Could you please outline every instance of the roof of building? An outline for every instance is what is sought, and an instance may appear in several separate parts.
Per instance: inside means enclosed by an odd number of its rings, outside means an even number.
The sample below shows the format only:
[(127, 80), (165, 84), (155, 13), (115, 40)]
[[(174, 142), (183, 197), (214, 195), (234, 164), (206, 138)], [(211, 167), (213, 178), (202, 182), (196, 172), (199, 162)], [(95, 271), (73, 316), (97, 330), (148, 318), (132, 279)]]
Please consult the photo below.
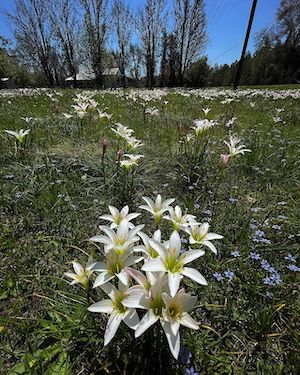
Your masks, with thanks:
[[(77, 74), (76, 75), (76, 80), (79, 81), (85, 81), (94, 80), (95, 78), (95, 74), (92, 72), (86, 71), (82, 71)], [(103, 75), (106, 76), (116, 76), (120, 74), (120, 72), (119, 68), (105, 68), (103, 72)], [(75, 77), (71, 76), (65, 79), (67, 80), (64, 81), (73, 81)]]

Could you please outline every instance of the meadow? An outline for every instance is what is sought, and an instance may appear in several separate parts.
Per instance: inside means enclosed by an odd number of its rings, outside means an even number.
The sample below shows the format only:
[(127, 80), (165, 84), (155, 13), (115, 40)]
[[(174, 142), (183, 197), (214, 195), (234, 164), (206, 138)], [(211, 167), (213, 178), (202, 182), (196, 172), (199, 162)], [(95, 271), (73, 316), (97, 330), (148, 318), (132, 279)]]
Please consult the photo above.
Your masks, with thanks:
[[(300, 304), (299, 294), (300, 194), (300, 89), (271, 88), (244, 88), (235, 92), (226, 88), (195, 90), (182, 89), (126, 90), (52, 90), (48, 89), (0, 91), (0, 181), (1, 185), (0, 276), (0, 373), (7, 374), (197, 374), (300, 374), (299, 322)], [(90, 239), (101, 233), (99, 226), (106, 224), (100, 216), (107, 214), (109, 205), (121, 208), (128, 204), (131, 212), (140, 212), (133, 224), (145, 224), (143, 231), (151, 237), (159, 227), (164, 241), (169, 239), (174, 229), (170, 220), (153, 220), (150, 213), (138, 207), (145, 204), (143, 197), (156, 198), (159, 193), (164, 199), (175, 198), (171, 206), (179, 205), (183, 211), (195, 216), (199, 223), (209, 223), (211, 231), (224, 237), (213, 241), (217, 254), (198, 242), (206, 254), (193, 261), (192, 266), (200, 271), (207, 281), (206, 287), (185, 277), (182, 281), (186, 291), (199, 298), (190, 314), (200, 325), (196, 331), (181, 326), (181, 349), (177, 360), (172, 354), (158, 322), (138, 338), (123, 322), (110, 343), (104, 347), (104, 333), (108, 319), (106, 314), (96, 314), (87, 310), (90, 304), (105, 298), (101, 288), (90, 288), (80, 284), (70, 285), (70, 278), (64, 274), (72, 270), (72, 260), (84, 265), (92, 258), (99, 262), (102, 245)], [(120, 134), (120, 123), (130, 129), (142, 145), (133, 152)], [(229, 157), (229, 150), (225, 142), (235, 135), (249, 151)], [(21, 142), (4, 130), (31, 129)], [(183, 254), (188, 248), (188, 233), (180, 227)], [(125, 153), (144, 155), (134, 161)], [(88, 276), (94, 281), (97, 273)], [(144, 316), (138, 308), (139, 317)]]

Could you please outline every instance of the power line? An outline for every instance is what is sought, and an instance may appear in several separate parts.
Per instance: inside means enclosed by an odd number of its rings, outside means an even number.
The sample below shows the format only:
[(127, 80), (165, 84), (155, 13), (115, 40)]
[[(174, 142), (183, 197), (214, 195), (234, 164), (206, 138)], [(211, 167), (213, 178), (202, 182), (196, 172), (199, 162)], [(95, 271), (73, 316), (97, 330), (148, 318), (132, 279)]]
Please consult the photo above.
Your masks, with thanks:
[[(241, 41), (233, 46), (216, 57), (210, 60), (210, 62), (212, 62), (225, 55), (234, 49), (238, 47), (242, 44), (243, 44), (244, 40)], [(263, 30), (274, 24), (278, 20), (275, 20), (273, 21), (257, 31), (254, 33), (249, 35), (252, 37), (253, 37), (258, 34)]]

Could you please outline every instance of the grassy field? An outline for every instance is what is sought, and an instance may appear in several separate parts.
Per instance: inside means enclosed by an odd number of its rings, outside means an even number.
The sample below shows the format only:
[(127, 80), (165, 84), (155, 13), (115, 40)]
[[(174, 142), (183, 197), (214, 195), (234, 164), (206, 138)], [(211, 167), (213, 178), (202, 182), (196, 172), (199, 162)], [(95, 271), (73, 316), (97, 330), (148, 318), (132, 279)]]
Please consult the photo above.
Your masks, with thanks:
[[(300, 171), (300, 90), (241, 90), (236, 93), (222, 89), (184, 91), (170, 90), (93, 91), (89, 93), (97, 103), (100, 110), (112, 115), (112, 119), (100, 118), (97, 111), (90, 110), (82, 120), (75, 116), (67, 120), (63, 113), (73, 113), (74, 95), (84, 91), (64, 90), (58, 91), (43, 90), (0, 93), (1, 238), (0, 247), (0, 374), (15, 374), (192, 374), (192, 368), (200, 374), (300, 374), (299, 317), (299, 275)], [(134, 339), (131, 332), (123, 324), (109, 346), (102, 347), (107, 316), (87, 312), (88, 303), (83, 289), (71, 286), (64, 273), (71, 269), (73, 259), (85, 264), (90, 256), (99, 257), (97, 247), (88, 239), (99, 233), (100, 216), (107, 212), (109, 203), (121, 209), (127, 203), (133, 212), (141, 212), (142, 196), (155, 197), (159, 192), (165, 198), (176, 198), (176, 203), (200, 220), (210, 222), (212, 232), (223, 235), (224, 239), (216, 241), (217, 255), (209, 251), (192, 264), (207, 278), (208, 286), (185, 281), (186, 290), (198, 296), (197, 306), (190, 315), (201, 324), (198, 331), (182, 328), (181, 346), (191, 353), (188, 361), (171, 359), (167, 344), (152, 340), (160, 335), (157, 327), (143, 339)], [(111, 130), (117, 122), (134, 129), (134, 135), (145, 144), (137, 152), (144, 155), (135, 169), (127, 173), (117, 163), (116, 151), (124, 146)], [(202, 108), (212, 108), (206, 117), (218, 123), (203, 134), (196, 149), (188, 144), (185, 136), (192, 133), (192, 120), (205, 118)], [(229, 134), (236, 134), (252, 152), (234, 158), (226, 165), (221, 164), (220, 155), (228, 151), (223, 141), (229, 139)], [(14, 138), (2, 130), (32, 129), (21, 146), (16, 148)], [(149, 215), (144, 211), (135, 223), (146, 222), (148, 234), (153, 233), (156, 228)], [(169, 237), (173, 228), (164, 220), (161, 228), (165, 239)], [(104, 157), (101, 141), (105, 136), (110, 142)], [(92, 290), (91, 301), (99, 300), (98, 291)], [(275, 272), (278, 278), (270, 285), (270, 276)], [(152, 115), (145, 113), (145, 108), (156, 108)]]

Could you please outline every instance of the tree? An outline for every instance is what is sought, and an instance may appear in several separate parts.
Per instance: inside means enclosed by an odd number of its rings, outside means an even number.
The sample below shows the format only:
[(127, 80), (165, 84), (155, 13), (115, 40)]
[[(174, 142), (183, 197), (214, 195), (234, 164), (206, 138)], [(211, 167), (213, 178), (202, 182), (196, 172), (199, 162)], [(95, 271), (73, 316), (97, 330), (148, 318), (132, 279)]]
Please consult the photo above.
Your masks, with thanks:
[(288, 44), (294, 47), (300, 47), (300, 0), (281, 0), (279, 8), (277, 12), (278, 27), (280, 36), (284, 37)]
[(51, 58), (54, 54), (52, 45), (53, 41), (53, 36), (49, 22), (47, 11), (47, 5), (45, 0), (15, 0), (15, 10), (14, 14), (7, 14), (14, 26), (14, 34), (17, 44), (18, 51), (21, 57), (27, 64), (33, 68), (37, 68), (42, 70), (49, 86), (53, 86), (55, 82), (53, 67), (51, 63)]
[(73, 77), (75, 85), (76, 86), (77, 61), (76, 50), (78, 30), (77, 26), (78, 22), (76, 8), (72, 0), (51, 0), (48, 4), (48, 9), (49, 15), (51, 22), (51, 29), (55, 38), (58, 42), (59, 48), (62, 52), (62, 56), (67, 68), (67, 74)]
[(118, 47), (118, 50), (116, 55), (118, 64), (122, 77), (123, 85), (126, 86), (126, 70), (128, 66), (129, 50), (132, 32), (132, 16), (129, 8), (123, 0), (114, 0), (112, 9), (113, 25), (117, 43)]
[(166, 21), (165, 0), (146, 0), (145, 6), (139, 8), (137, 16), (137, 29), (141, 44), (143, 55), (144, 63), (146, 70), (146, 87), (153, 87), (155, 83), (154, 79), (156, 70), (157, 60), (161, 38), (162, 29)]
[(174, 33), (170, 33), (168, 39), (168, 60), (169, 76), (169, 80), (168, 85), (172, 87), (176, 86), (178, 83), (178, 79), (177, 74), (179, 70), (179, 58), (176, 41), (176, 37)]
[(189, 86), (194, 87), (203, 87), (207, 85), (208, 80), (210, 72), (210, 68), (207, 61), (207, 57), (200, 59), (193, 63), (187, 71), (186, 77), (186, 81)]
[(141, 77), (141, 72), (143, 56), (141, 48), (138, 45), (134, 44), (130, 44), (129, 49), (129, 56), (130, 72), (131, 76), (136, 80), (139, 80)]
[(162, 46), (161, 62), (160, 67), (160, 86), (164, 87), (167, 83), (167, 63), (168, 43), (168, 35), (166, 29), (163, 29)]
[(175, 24), (175, 32), (179, 57), (179, 69), (178, 74), (179, 84), (183, 84), (187, 69), (189, 68), (195, 59), (199, 58), (205, 47), (207, 38), (206, 37), (206, 21), (204, 4), (204, 0), (175, 0), (174, 6)]
[(96, 82), (100, 85), (104, 84), (103, 83), (103, 57), (105, 49), (105, 44), (107, 36), (108, 28), (108, 23), (107, 0), (80, 0), (84, 10), (84, 26), (87, 56), (90, 62), (91, 67), (95, 75)]

